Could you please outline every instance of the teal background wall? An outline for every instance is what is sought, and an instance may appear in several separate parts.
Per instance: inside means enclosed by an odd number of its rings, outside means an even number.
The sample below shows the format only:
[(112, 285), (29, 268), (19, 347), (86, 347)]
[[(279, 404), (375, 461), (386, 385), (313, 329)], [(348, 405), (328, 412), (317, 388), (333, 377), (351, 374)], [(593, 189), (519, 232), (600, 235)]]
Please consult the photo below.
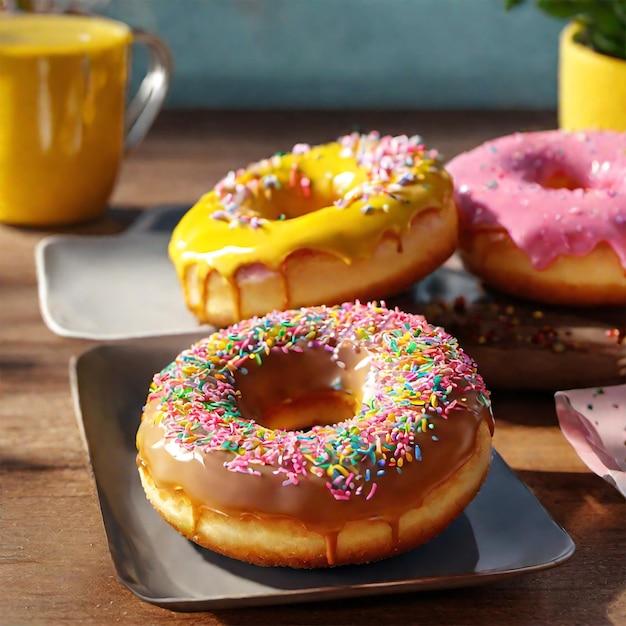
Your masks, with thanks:
[[(548, 109), (556, 106), (558, 33), (565, 23), (542, 14), (532, 3), (507, 13), (503, 0), (110, 0), (101, 11), (135, 26), (158, 32), (167, 41), (175, 56), (175, 72), (166, 104), (171, 108), (429, 108)], [(142, 63), (141, 53), (136, 54), (137, 67)]]

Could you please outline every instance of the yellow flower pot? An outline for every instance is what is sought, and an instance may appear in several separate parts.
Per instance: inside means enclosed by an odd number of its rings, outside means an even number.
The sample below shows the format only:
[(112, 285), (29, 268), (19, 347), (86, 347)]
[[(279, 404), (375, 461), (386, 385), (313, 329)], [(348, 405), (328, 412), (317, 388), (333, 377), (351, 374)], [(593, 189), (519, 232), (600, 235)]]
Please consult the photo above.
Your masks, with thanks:
[(567, 130), (592, 129), (605, 129), (626, 132), (626, 61), (598, 53), (587, 47), (573, 40), (580, 27), (575, 23), (571, 23), (562, 30), (560, 41), (559, 68), (559, 99), (558, 104), (559, 126)]

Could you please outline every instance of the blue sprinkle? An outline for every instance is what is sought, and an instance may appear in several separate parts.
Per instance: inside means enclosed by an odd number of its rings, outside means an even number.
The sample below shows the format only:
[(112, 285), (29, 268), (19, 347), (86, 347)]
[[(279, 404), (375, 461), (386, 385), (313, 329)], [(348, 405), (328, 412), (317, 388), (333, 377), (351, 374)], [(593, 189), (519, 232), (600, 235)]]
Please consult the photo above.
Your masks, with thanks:
[(381, 470), (383, 469), (377, 471), (377, 476), (381, 476), (385, 474), (385, 470)]
[(437, 436), (433, 435), (432, 438), (433, 441), (439, 441), (439, 438)]

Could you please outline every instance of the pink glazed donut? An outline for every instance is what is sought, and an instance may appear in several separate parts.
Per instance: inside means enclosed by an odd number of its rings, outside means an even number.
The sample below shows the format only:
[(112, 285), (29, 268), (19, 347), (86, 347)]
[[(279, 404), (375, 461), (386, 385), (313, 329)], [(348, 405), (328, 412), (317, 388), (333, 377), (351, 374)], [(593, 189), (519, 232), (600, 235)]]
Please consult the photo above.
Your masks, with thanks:
[(626, 303), (626, 133), (603, 131), (569, 132), (553, 131), (518, 133), (490, 141), (453, 159), (446, 167), (454, 179), (456, 201), (460, 217), (459, 249), (466, 268), (496, 290), (540, 302), (578, 306), (617, 305)]

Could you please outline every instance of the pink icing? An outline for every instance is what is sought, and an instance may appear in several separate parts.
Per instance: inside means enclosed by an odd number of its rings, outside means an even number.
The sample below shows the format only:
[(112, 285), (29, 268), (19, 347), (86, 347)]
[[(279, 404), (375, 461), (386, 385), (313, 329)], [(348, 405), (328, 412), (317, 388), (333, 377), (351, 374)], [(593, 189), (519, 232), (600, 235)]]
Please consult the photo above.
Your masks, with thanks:
[[(540, 132), (518, 133), (490, 141), (453, 159), (447, 166), (455, 181), (455, 197), (463, 226), (471, 230), (505, 230), (516, 245), (527, 254), (533, 266), (539, 270), (545, 269), (561, 255), (586, 256), (601, 242), (607, 242), (619, 257), (622, 267), (626, 268), (626, 133), (603, 131), (568, 132), (553, 130)], [(557, 178), (568, 180), (566, 187), (554, 188)]]

